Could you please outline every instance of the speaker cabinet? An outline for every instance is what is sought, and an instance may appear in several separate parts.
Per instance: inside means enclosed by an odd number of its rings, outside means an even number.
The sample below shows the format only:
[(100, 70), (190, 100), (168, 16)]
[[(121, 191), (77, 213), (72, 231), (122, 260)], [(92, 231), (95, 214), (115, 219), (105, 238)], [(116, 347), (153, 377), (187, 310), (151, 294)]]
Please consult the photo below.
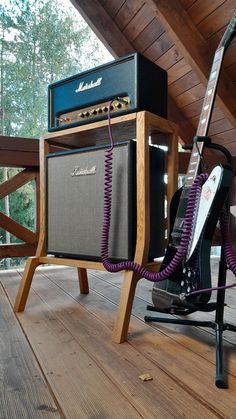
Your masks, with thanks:
[[(47, 253), (60, 257), (66, 257), (91, 260), (100, 260), (100, 249), (103, 213), (104, 165), (104, 146), (79, 149), (74, 151), (50, 154), (46, 158), (46, 231)], [(135, 141), (126, 141), (115, 145), (113, 150), (112, 203), (111, 224), (109, 242), (109, 257), (113, 260), (128, 260), (133, 259), (136, 245), (136, 145)], [(150, 145), (150, 238), (149, 259), (163, 255), (165, 243), (164, 210), (164, 151), (156, 147)]]

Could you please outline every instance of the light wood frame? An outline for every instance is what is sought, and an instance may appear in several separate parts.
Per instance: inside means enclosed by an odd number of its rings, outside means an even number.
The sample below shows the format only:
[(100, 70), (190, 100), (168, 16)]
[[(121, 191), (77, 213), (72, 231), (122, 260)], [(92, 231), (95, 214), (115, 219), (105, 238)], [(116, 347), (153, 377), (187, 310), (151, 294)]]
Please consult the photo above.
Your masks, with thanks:
[[(137, 139), (137, 155), (136, 159), (137, 175), (137, 236), (134, 261), (140, 264), (148, 265), (147, 260), (149, 244), (149, 160), (148, 150), (150, 136), (152, 143), (168, 146), (166, 166), (168, 181), (166, 193), (168, 209), (171, 198), (177, 187), (178, 169), (178, 135), (177, 126), (171, 122), (148, 112), (143, 111), (111, 119), (114, 140)], [(48, 264), (71, 266), (77, 267), (81, 294), (87, 294), (89, 290), (87, 275), (87, 269), (93, 269), (104, 270), (102, 263), (90, 261), (52, 257), (46, 254), (45, 237), (45, 156), (50, 152), (50, 145), (67, 148), (75, 148), (104, 143), (109, 143), (107, 121), (98, 121), (90, 124), (46, 134), (40, 141), (40, 230), (38, 246), (35, 256), (28, 258), (15, 302), (14, 311), (19, 312), (24, 310), (35, 270), (39, 265)], [(113, 341), (119, 343), (126, 341), (134, 296), (137, 283), (140, 278), (137, 274), (131, 271), (125, 271), (118, 310), (113, 332)], [(156, 263), (151, 263), (150, 268), (155, 270), (160, 266)]]

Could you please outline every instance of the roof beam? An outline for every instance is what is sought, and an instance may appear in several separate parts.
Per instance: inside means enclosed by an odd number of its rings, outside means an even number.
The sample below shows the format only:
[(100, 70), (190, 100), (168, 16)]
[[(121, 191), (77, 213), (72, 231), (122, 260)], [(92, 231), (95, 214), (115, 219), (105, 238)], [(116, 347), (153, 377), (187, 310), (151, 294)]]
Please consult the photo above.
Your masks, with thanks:
[[(163, 26), (169, 34), (170, 37), (186, 60), (198, 75), (203, 85), (207, 86), (208, 79), (211, 68), (213, 56), (213, 51), (210, 51), (207, 43), (199, 32), (187, 13), (178, 0), (173, 1), (159, 0), (145, 0), (152, 8), (157, 17), (161, 22)], [(236, 128), (236, 113), (235, 104), (236, 90), (234, 85), (224, 72), (223, 70), (221, 73), (216, 99), (218, 105), (224, 114), (229, 120), (234, 128)]]
[[(115, 22), (104, 9), (98, 0), (93, 0), (93, 2), (82, 0), (70, 0), (72, 4), (76, 7), (86, 21), (114, 57), (121, 57), (131, 52), (134, 52), (134, 49), (125, 36), (118, 27)], [(188, 143), (191, 142), (194, 134), (194, 129), (188, 120), (184, 115), (177, 107), (173, 100), (169, 96), (168, 101), (168, 112), (169, 118), (179, 126), (179, 135), (184, 143)]]
[(71, 2), (83, 17), (108, 50), (114, 57), (120, 57), (135, 51), (132, 45), (123, 34), (115, 23), (106, 11), (102, 6), (98, 0), (89, 1), (85, 0), (70, 0)]

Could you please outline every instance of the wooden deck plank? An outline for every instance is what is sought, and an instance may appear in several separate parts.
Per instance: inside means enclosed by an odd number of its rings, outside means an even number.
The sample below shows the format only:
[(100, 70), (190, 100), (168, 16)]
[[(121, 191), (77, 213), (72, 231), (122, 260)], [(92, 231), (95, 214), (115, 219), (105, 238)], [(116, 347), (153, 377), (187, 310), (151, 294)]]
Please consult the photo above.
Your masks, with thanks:
[[(196, 352), (202, 358), (206, 357), (205, 352), (211, 364), (210, 370), (208, 367), (208, 374), (212, 375), (209, 380), (209, 384), (213, 385), (214, 379), (215, 352), (214, 349), (214, 337), (197, 329), (197, 340), (200, 336), (200, 341), (198, 340), (196, 345), (196, 328), (191, 328), (178, 326), (166, 327), (166, 325), (159, 325), (158, 330), (156, 324), (152, 328), (160, 331), (174, 342), (180, 344), (180, 354), (182, 349), (181, 347), (185, 346), (192, 352)], [(113, 286), (114, 277), (110, 276), (110, 274), (106, 273), (107, 278), (110, 278), (111, 283), (109, 286), (108, 281), (101, 284), (101, 280), (93, 280), (90, 275), (89, 283), (100, 296), (92, 297), (92, 302), (86, 299), (82, 301), (83, 306), (104, 321), (112, 330), (116, 309), (116, 305), (119, 299), (120, 292), (119, 288)], [(66, 279), (62, 277), (62, 284), (60, 281), (60, 274), (56, 273), (56, 280), (54, 276), (55, 283), (63, 287), (65, 291), (70, 293), (73, 297), (78, 295), (77, 290), (78, 292), (76, 281), (70, 281), (70, 287), (68, 287), (68, 279), (72, 276), (73, 268)], [(130, 338), (132, 343), (137, 341), (133, 337), (133, 332), (135, 337), (140, 335), (142, 339), (150, 333), (147, 329), (148, 326), (140, 326), (139, 322), (135, 327), (130, 326)], [(143, 315), (145, 311), (146, 301), (137, 297), (135, 300), (133, 313), (143, 319)], [(235, 363), (235, 358), (230, 356), (230, 364)], [(181, 366), (181, 359), (177, 356), (176, 362)], [(191, 356), (195, 354), (188, 354), (190, 365), (191, 363)], [(112, 304), (108, 301), (104, 300), (103, 296), (112, 302)], [(112, 306), (112, 311), (111, 315), (108, 313)], [(204, 336), (204, 340), (199, 334), (200, 332)], [(192, 378), (192, 372), (190, 382), (196, 378)], [(200, 346), (196, 350), (195, 346)], [(105, 275), (102, 272), (102, 277)], [(72, 285), (72, 290), (69, 289)], [(198, 369), (196, 372), (198, 376)], [(174, 347), (174, 353), (176, 348)], [(155, 331), (154, 334), (153, 339), (155, 335)]]
[[(183, 364), (185, 357), (185, 349), (190, 350), (192, 354), (186, 352), (189, 363), (193, 362), (196, 353), (201, 359), (205, 358), (211, 363), (210, 367), (209, 364), (206, 368), (211, 376), (209, 383), (209, 387), (213, 383), (215, 370), (215, 355), (214, 336), (197, 328), (190, 328), (186, 326), (166, 325), (154, 326), (157, 331), (157, 329), (173, 340), (176, 344), (186, 347), (178, 350), (183, 352), (179, 359), (174, 360), (179, 366), (179, 376), (181, 376), (181, 369), (183, 366), (181, 362), (181, 356), (183, 356)], [(105, 295), (111, 302), (116, 304), (119, 298), (119, 288), (116, 287), (108, 282), (102, 285), (100, 280), (97, 279), (93, 280), (90, 273), (89, 280), (90, 288), (95, 290), (101, 295)], [(60, 273), (57, 273), (56, 282), (72, 295), (76, 296), (76, 284), (73, 278), (73, 271), (67, 273), (66, 279), (60, 276)], [(104, 321), (109, 322), (110, 327), (112, 328), (112, 320), (110, 315), (108, 320), (104, 314), (104, 307), (105, 301), (101, 302), (99, 297), (96, 306), (91, 307), (89, 301), (84, 298), (82, 302), (78, 296), (78, 301), (83, 304), (86, 308), (95, 312), (100, 318), (104, 318)], [(226, 343), (224, 346), (229, 355), (228, 364), (228, 368), (233, 370), (232, 375), (236, 375), (235, 361), (235, 346)], [(143, 317), (146, 305), (146, 301), (135, 298), (133, 313), (137, 316)], [(148, 331), (144, 328), (142, 330), (142, 338), (145, 340), (148, 335)], [(132, 333), (130, 333), (130, 337), (132, 340), (132, 344), (134, 344), (136, 340), (132, 338)], [(174, 344), (173, 349), (173, 355), (175, 356), (176, 347)], [(101, 276), (110, 275), (103, 272)], [(203, 368), (202, 374), (204, 375), (204, 369), (201, 365), (199, 368)], [(198, 368), (196, 369), (196, 375), (198, 375)], [(191, 381), (187, 385), (192, 385)], [(233, 389), (235, 386), (235, 381), (233, 384)], [(140, 323), (138, 329), (140, 332)], [(136, 337), (136, 333), (134, 330), (134, 334)], [(111, 303), (107, 302), (108, 306)], [(100, 311), (100, 304), (102, 308)], [(130, 329), (132, 330), (132, 324)], [(138, 288), (136, 294), (138, 293)]]
[[(31, 291), (31, 297), (28, 306), (28, 312), (19, 314), (19, 319), (25, 331), (51, 387), (56, 398), (62, 407), (65, 418), (71, 419), (104, 418), (110, 418), (115, 419), (128, 417), (134, 419), (140, 418), (140, 414), (133, 407), (120, 392), (109, 377), (97, 365), (95, 360), (84, 350), (68, 328), (64, 326), (60, 319), (56, 310), (51, 311), (51, 307), (44, 303), (37, 294)], [(74, 309), (73, 301), (66, 308), (67, 315), (70, 316)], [(8, 281), (9, 287), (11, 288), (13, 281)], [(59, 311), (64, 317), (62, 306)], [(14, 280), (14, 285), (17, 286), (18, 281)], [(90, 335), (90, 341), (93, 348), (93, 343)]]
[(36, 364), (35, 359), (23, 333), (11, 309), (1, 285), (0, 288), (0, 380), (0, 417), (5, 419), (20, 418), (31, 418), (33, 419), (50, 418), (54, 419), (62, 417), (58, 410), (40, 369)]
[[(208, 336), (209, 334), (214, 336), (212, 329), (200, 328), (177, 325), (164, 325), (150, 324), (150, 326), (168, 330), (179, 331), (181, 335), (177, 334), (175, 338), (180, 337), (181, 343), (187, 345), (187, 347), (204, 356), (209, 360), (207, 354), (210, 352), (205, 350), (205, 346), (200, 344), (203, 342), (209, 345), (212, 345), (212, 352), (214, 355), (214, 338)], [(99, 289), (100, 293), (107, 297), (107, 293), (111, 297), (111, 293), (107, 292), (110, 284), (119, 288), (121, 287), (121, 278), (119, 274), (117, 274), (112, 277), (108, 272), (104, 272), (101, 276), (99, 271), (91, 271), (90, 280), (90, 285), (92, 289), (96, 291)], [(133, 309), (133, 315), (143, 319), (144, 315), (147, 314), (146, 309), (146, 304), (152, 304), (151, 295), (152, 283), (145, 280), (140, 280), (136, 289), (136, 300), (141, 299), (140, 303), (135, 301)], [(226, 291), (225, 322), (231, 322), (236, 325), (236, 312), (235, 308), (236, 294), (236, 288), (233, 288)], [(207, 320), (214, 321), (215, 312), (207, 313), (196, 312), (191, 315), (187, 316), (187, 318), (195, 320)], [(225, 331), (224, 336), (224, 341), (230, 344), (225, 346), (229, 352), (235, 348), (231, 346), (236, 344), (236, 333), (228, 331)], [(232, 365), (231, 373), (236, 377), (236, 356), (235, 359), (231, 359), (231, 367)], [(235, 279), (232, 273), (228, 272), (227, 277), (227, 284), (231, 284)], [(217, 259), (213, 259), (212, 268), (214, 272), (216, 272), (217, 266)], [(98, 281), (92, 279), (92, 275), (106, 283), (101, 286)], [(192, 340), (190, 343), (188, 338), (199, 341), (200, 345), (196, 344), (192, 345)], [(216, 295), (212, 292), (212, 301), (215, 301)], [(168, 317), (170, 315), (160, 314), (160, 317)], [(213, 278), (213, 285), (216, 285), (216, 279)], [(187, 336), (185, 343), (183, 339), (186, 334)]]
[[(215, 338), (213, 330), (204, 328), (170, 324), (153, 323), (149, 323), (149, 327), (155, 330), (159, 330), (186, 348), (204, 358), (215, 365)], [(113, 289), (117, 286), (120, 290), (121, 282), (119, 275), (114, 275), (112, 280), (107, 273), (105, 281), (105, 272), (102, 276), (103, 279), (101, 284), (101, 277), (98, 273), (91, 273), (89, 280), (91, 290), (101, 293), (112, 301), (117, 301), (119, 294)], [(133, 315), (142, 320), (145, 314), (153, 314), (146, 311), (146, 304), (152, 304), (151, 297), (151, 285), (148, 281), (140, 280), (136, 289), (136, 296), (132, 311)], [(236, 333), (228, 331), (224, 331), (224, 351), (227, 356), (225, 358), (225, 370), (229, 372), (236, 378)], [(214, 313), (203, 313), (197, 312), (186, 317), (189, 319), (198, 320), (207, 320), (214, 321)], [(225, 317), (226, 321), (236, 324), (236, 313), (234, 309), (227, 304), (225, 311)], [(171, 316), (160, 313), (160, 317), (167, 318)], [(229, 301), (227, 293), (226, 295), (226, 301)], [(234, 302), (236, 298), (232, 297)], [(109, 285), (113, 282), (112, 287)], [(231, 290), (235, 293), (236, 290)]]
[[(58, 333), (62, 333), (62, 327), (70, 336), (70, 341), (67, 340), (67, 347), (72, 339), (76, 342), (78, 354), (84, 351), (91, 359), (91, 363), (98, 365), (120, 392), (120, 396), (128, 400), (134, 406), (136, 414), (146, 418), (177, 418), (186, 417), (190, 418), (203, 417), (223, 417), (219, 409), (212, 408), (198, 395), (177, 380), (175, 375), (163, 370), (162, 366), (153, 360), (129, 343), (118, 345), (111, 342), (111, 330), (116, 308), (114, 304), (96, 293), (92, 292), (86, 296), (78, 295), (78, 286), (77, 277), (70, 281), (70, 268), (64, 274), (64, 280), (66, 284), (66, 293), (61, 287), (62, 283), (63, 269), (53, 273), (55, 282), (60, 277), (60, 288), (47, 278), (49, 270), (45, 275), (45, 270), (40, 269), (33, 282), (26, 311), (19, 314), (19, 319), (33, 346), (43, 368), (48, 368), (51, 362), (55, 373), (48, 378), (53, 381), (53, 375), (59, 374), (60, 365), (56, 365), (55, 354), (52, 360), (52, 352), (46, 338), (55, 340)], [(17, 289), (17, 281), (12, 281), (3, 280), (5, 288), (13, 302)], [(145, 383), (138, 378), (140, 374), (148, 372), (153, 376), (153, 380)], [(76, 382), (70, 377), (73, 382), (73, 392), (77, 395), (76, 388), (80, 388), (83, 381), (79, 374)], [(118, 417), (114, 415), (115, 409), (108, 404), (108, 410), (103, 411), (103, 417)], [(68, 382), (65, 389), (66, 376), (58, 379), (68, 397), (68, 385), (70, 389), (72, 384)], [(69, 354), (65, 352), (65, 348), (60, 344), (60, 354), (63, 349), (63, 363), (70, 362), (65, 360)], [(139, 322), (139, 326), (147, 332), (151, 330), (148, 326)], [(119, 418), (131, 417), (126, 410), (123, 416), (119, 411)], [(72, 292), (76, 295), (71, 297), (71, 284), (77, 288)], [(37, 330), (33, 330), (32, 325), (37, 321)], [(79, 368), (80, 358), (73, 368)], [(60, 401), (67, 396), (60, 394)], [(51, 383), (53, 389), (57, 384), (57, 382)], [(86, 377), (85, 387), (90, 379)], [(86, 305), (78, 304), (77, 299)], [(92, 391), (95, 384), (92, 380)], [(144, 331), (141, 332), (143, 338), (145, 335)], [(112, 411), (112, 416), (108, 414)]]
[[(188, 348), (201, 355), (205, 354), (206, 359), (210, 360), (206, 355), (210, 352), (206, 350), (205, 345), (201, 346), (201, 342), (212, 346), (212, 350), (211, 353), (214, 354), (214, 332), (210, 329), (184, 326), (167, 324), (163, 325), (155, 323), (149, 325), (154, 328), (158, 327), (161, 331), (165, 330), (174, 332), (174, 339), (180, 340), (181, 344), (187, 345)], [(95, 272), (91, 272), (89, 282), (92, 290), (103, 294), (107, 298), (109, 297), (112, 301), (116, 301), (118, 297), (117, 291), (113, 290), (114, 285), (120, 290), (121, 284), (121, 279), (119, 274), (112, 277), (109, 273), (103, 273), (102, 278), (103, 284), (100, 284), (98, 280), (91, 278), (94, 276), (101, 280), (101, 276), (99, 271)], [(133, 315), (143, 320), (145, 314), (152, 314), (146, 311), (146, 304), (152, 304), (151, 293), (152, 283), (144, 280), (140, 280), (136, 289), (136, 299), (134, 302)], [(233, 308), (233, 305), (236, 298), (236, 289), (230, 289), (226, 294), (225, 321), (236, 323), (236, 312)], [(203, 313), (197, 312), (186, 317), (190, 319), (214, 321), (215, 312), (209, 313)], [(228, 347), (229, 351), (233, 345), (236, 345), (236, 333), (228, 331), (226, 331), (224, 337), (225, 337), (225, 341), (229, 343)], [(199, 341), (200, 345), (192, 344), (195, 339)], [(160, 314), (160, 317), (166, 318), (170, 315)], [(232, 373), (236, 376), (236, 364)], [(185, 342), (184, 338), (185, 334), (187, 338)], [(176, 334), (175, 332), (180, 332), (180, 334)], [(109, 286), (113, 284), (113, 288)], [(227, 282), (232, 283), (232, 280)], [(236, 363), (236, 358), (233, 362)], [(189, 337), (191, 340), (189, 343)], [(211, 355), (211, 361), (213, 359)], [(214, 300), (214, 295), (212, 299)]]

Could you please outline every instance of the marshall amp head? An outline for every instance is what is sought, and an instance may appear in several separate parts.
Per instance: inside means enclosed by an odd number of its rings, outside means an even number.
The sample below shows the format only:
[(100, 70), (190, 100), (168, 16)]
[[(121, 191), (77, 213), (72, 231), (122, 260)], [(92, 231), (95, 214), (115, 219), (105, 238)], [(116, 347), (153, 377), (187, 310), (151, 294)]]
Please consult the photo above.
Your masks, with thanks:
[(167, 73), (162, 69), (146, 58), (138, 53), (133, 54), (68, 78), (49, 85), (49, 112), (48, 131), (54, 131), (104, 119), (107, 117), (109, 102), (114, 99), (111, 108), (111, 116), (117, 116), (137, 111), (145, 110), (153, 113), (165, 118), (167, 117)]

